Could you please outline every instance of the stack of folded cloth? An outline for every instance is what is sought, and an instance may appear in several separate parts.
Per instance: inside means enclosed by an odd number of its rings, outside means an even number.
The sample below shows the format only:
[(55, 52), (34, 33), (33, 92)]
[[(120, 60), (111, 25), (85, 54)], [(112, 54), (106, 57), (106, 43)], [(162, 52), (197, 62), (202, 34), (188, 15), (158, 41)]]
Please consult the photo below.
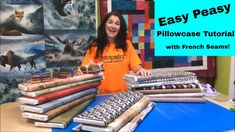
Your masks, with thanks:
[(60, 78), (67, 78), (69, 74), (69, 69), (65, 67), (61, 67), (60, 69), (60, 73), (59, 74)]
[(71, 68), (64, 67), (60, 67), (62, 68), (54, 68), (53, 71), (53, 78), (66, 78), (70, 76), (73, 76), (74, 74), (74, 70), (73, 72)]
[(148, 76), (143, 76), (130, 74), (126, 74), (124, 77), (125, 80), (129, 90), (134, 91), (138, 91), (149, 97), (150, 97), (151, 101), (164, 102), (205, 102), (205, 100), (203, 97), (203, 89), (198, 80), (195, 74), (191, 72), (177, 71), (173, 71), (169, 72), (154, 72), (152, 75)]
[(54, 78), (60, 78), (60, 70), (57, 68), (53, 68), (53, 73), (52, 71), (53, 77)]
[(52, 77), (51, 76), (51, 72), (50, 72), (47, 70), (36, 70), (32, 72), (31, 83), (35, 83), (46, 82), (50, 81)]
[(104, 71), (103, 63), (91, 63), (93, 62), (89, 63), (90, 64), (80, 66), (80, 71), (81, 69), (82, 73), (89, 73), (93, 74), (98, 73)]
[(72, 77), (62, 78), (64, 79), (58, 78), (53, 78), (51, 81), (34, 84), (28, 83), (19, 84), (18, 86), (24, 96), (19, 98), (19, 100), (22, 104), (21, 103), (22, 117), (30, 119), (35, 120), (35, 126), (49, 127), (60, 128), (65, 128), (68, 124), (73, 118), (75, 116), (81, 112), (87, 105), (89, 105), (92, 100), (96, 95), (98, 90), (97, 88), (103, 78), (103, 73), (101, 72), (96, 74), (88, 74), (76, 75)]
[(148, 97), (144, 97), (142, 93), (130, 91), (128, 92), (119, 93), (115, 95), (114, 95), (100, 104), (80, 114), (73, 118), (74, 122), (78, 122), (82, 123), (79, 126), (75, 127), (75, 130), (80, 127), (82, 130), (89, 131), (109, 132), (120, 131), (130, 131), (130, 127), (133, 131), (137, 125), (151, 110), (154, 106), (154, 103), (150, 101)]

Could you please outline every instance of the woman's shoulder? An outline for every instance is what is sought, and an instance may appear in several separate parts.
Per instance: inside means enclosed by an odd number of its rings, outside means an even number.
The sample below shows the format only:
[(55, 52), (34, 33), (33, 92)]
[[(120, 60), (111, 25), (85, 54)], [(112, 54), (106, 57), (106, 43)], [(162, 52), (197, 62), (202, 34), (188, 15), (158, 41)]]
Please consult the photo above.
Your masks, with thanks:
[(90, 44), (88, 48), (91, 49), (96, 49), (97, 47), (97, 43), (94, 42)]
[(92, 43), (88, 46), (87, 51), (88, 49), (88, 53), (95, 53), (97, 49), (97, 44), (96, 43)]
[(126, 44), (129, 45), (131, 44), (132, 46), (132, 42), (130, 40), (126, 40)]
[(128, 49), (131, 48), (133, 48), (133, 45), (131, 41), (130, 40), (126, 40), (126, 44)]

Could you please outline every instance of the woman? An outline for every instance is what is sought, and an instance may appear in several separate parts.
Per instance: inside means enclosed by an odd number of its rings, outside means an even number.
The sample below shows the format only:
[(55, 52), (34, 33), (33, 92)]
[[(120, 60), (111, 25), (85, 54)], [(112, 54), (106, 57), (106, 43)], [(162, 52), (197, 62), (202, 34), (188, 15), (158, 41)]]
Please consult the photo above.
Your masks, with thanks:
[(107, 14), (103, 20), (98, 30), (98, 36), (89, 47), (87, 52), (82, 63), (82, 66), (91, 62), (98, 63), (102, 62), (104, 65), (104, 80), (102, 80), (99, 91), (100, 94), (113, 93), (123, 91), (127, 91), (127, 86), (126, 88), (125, 82), (123, 78), (125, 73), (126, 75), (131, 69), (137, 74), (143, 75), (145, 76), (150, 74), (150, 71), (144, 69), (141, 65), (142, 63), (137, 54), (131, 42), (126, 40), (127, 36), (127, 29), (125, 21), (123, 17), (117, 12), (114, 11)]

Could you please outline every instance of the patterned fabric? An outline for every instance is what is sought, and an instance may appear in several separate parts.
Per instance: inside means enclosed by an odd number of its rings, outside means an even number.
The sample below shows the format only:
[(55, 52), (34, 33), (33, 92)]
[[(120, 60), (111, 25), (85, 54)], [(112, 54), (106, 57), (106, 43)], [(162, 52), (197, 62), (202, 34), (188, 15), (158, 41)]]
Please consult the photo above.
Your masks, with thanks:
[(91, 103), (93, 99), (90, 99), (78, 105), (62, 114), (55, 117), (47, 122), (35, 122), (35, 126), (45, 127), (60, 128), (64, 128), (72, 121), (73, 117), (74, 117), (82, 111), (86, 107)]
[(115, 132), (117, 131), (123, 126), (130, 121), (144, 109), (150, 102), (149, 98), (145, 97), (142, 98), (127, 110), (112, 122), (106, 127), (102, 127), (95, 125), (82, 124), (82, 130), (90, 131), (109, 132)]
[(102, 126), (106, 126), (113, 121), (128, 109), (134, 104), (140, 100), (143, 96), (143, 95), (138, 92), (128, 92), (124, 93), (119, 93), (106, 100), (100, 104), (89, 110), (84, 112), (76, 117), (74, 120), (78, 121), (85, 124), (95, 125)]
[(20, 97), (19, 100), (21, 103), (31, 104), (32, 105), (42, 104), (56, 99), (70, 95), (85, 90), (96, 87), (101, 83), (99, 82), (95, 82), (91, 83), (78, 86), (72, 87), (74, 88), (66, 89), (62, 90), (51, 93), (46, 94), (35, 97), (31, 98), (33, 97)]
[(35, 97), (45, 94), (55, 92), (60, 90), (72, 88), (76, 86), (82, 85), (94, 82), (100, 81), (104, 78), (100, 77), (97, 77), (93, 79), (89, 79), (80, 81), (77, 82), (64, 85), (52, 87), (50, 88), (39, 90), (31, 92), (27, 92), (22, 90), (21, 93), (23, 95), (31, 97)]
[(36, 70), (32, 72), (31, 83), (35, 83), (46, 82), (51, 81), (52, 77), (51, 73), (49, 71), (45, 70)]
[(179, 101), (186, 102), (204, 102), (203, 95), (203, 89), (201, 85), (197, 79), (197, 76), (194, 75), (196, 74), (191, 72), (177, 71), (169, 71), (167, 72), (153, 72), (153, 75), (147, 76), (143, 76), (126, 74), (125, 76), (126, 84), (131, 91), (136, 91), (140, 92), (149, 97), (152, 101), (165, 102), (181, 102)]
[(126, 74), (124, 77), (126, 84), (130, 90), (145, 90), (164, 89), (170, 89), (189, 88), (194, 88), (201, 87), (195, 75), (196, 74), (191, 72), (175, 71), (171, 71), (167, 72), (153, 72), (153, 74), (149, 76), (143, 76), (131, 74)]
[(35, 84), (27, 83), (23, 83), (18, 85), (19, 89), (23, 90), (24, 91), (34, 91), (42, 89), (46, 89), (52, 87), (64, 85), (77, 82), (84, 80), (92, 79), (95, 78), (103, 76), (103, 73), (100, 73), (96, 74), (89, 74), (77, 75), (73, 77), (69, 77), (64, 79), (58, 79), (56, 78), (48, 82), (44, 82)]
[(199, 88), (189, 88), (187, 89), (164, 89), (150, 90), (137, 90), (137, 91), (142, 93), (146, 95), (149, 94), (168, 94), (173, 93), (171, 94), (178, 93), (200, 93), (203, 91)]
[(80, 67), (80, 71), (81, 69), (82, 73), (87, 74), (93, 74), (98, 73), (104, 71), (104, 68), (103, 63), (90, 63), (86, 65), (81, 65)]
[(45, 113), (41, 114), (28, 112), (24, 112), (22, 113), (22, 117), (26, 118), (31, 119), (42, 121), (46, 121), (69, 110), (70, 109), (74, 108), (76, 106), (90, 99), (95, 97), (96, 94), (91, 94), (87, 95), (83, 97), (68, 103), (51, 110)]
[(90, 88), (92, 89), (85, 90), (78, 93), (77, 93), (63, 97), (46, 103), (38, 105), (33, 106), (33, 105), (22, 104), (21, 106), (21, 110), (23, 111), (27, 111), (37, 113), (43, 113), (51, 110), (59, 106), (64, 105), (68, 103), (83, 97), (88, 95), (91, 94), (97, 93), (98, 89), (96, 88)]
[(196, 83), (186, 83), (170, 84), (166, 84), (156, 85), (156, 83), (148, 83), (149, 86), (146, 85), (148, 84), (142, 84), (146, 86), (142, 86), (138, 87), (138, 85), (132, 85), (127, 83), (127, 86), (131, 86), (129, 88), (129, 90), (156, 90), (171, 89), (181, 89), (196, 88), (200, 88), (200, 85)]
[(198, 79), (197, 78), (194, 73), (190, 72), (174, 71), (170, 71), (172, 72), (152, 72), (152, 75), (148, 76), (135, 75), (131, 74), (125, 74), (124, 78), (128, 83), (137, 84), (154, 83), (159, 83), (164, 82), (171, 83), (171, 84), (175, 82), (188, 82), (192, 81), (193, 82)]

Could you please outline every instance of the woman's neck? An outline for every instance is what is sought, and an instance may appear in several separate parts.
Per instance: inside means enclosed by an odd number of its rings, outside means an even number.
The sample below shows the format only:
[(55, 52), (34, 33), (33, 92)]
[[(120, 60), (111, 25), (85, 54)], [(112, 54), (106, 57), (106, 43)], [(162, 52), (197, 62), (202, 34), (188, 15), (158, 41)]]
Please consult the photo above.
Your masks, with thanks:
[(108, 38), (108, 43), (114, 43), (115, 41), (115, 39), (113, 38)]

